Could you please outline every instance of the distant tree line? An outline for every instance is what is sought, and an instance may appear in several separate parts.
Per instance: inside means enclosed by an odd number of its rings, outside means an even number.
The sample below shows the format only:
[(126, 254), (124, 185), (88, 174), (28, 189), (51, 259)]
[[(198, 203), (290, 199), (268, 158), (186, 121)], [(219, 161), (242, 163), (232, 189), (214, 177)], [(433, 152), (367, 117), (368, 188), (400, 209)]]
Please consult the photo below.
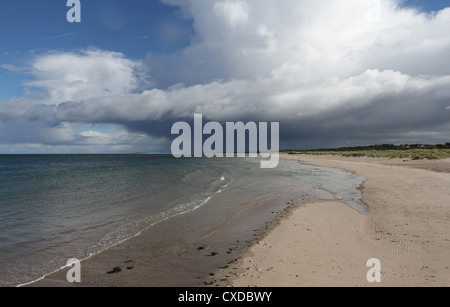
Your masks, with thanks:
[[(376, 150), (377, 151), (395, 150), (423, 149), (450, 149), (450, 142), (445, 144), (428, 145), (420, 144), (406, 144), (398, 145), (388, 144), (384, 144), (378, 145), (380, 144), (365, 146), (346, 147), (338, 148), (327, 148), (329, 149), (324, 148), (320, 149), (306, 150), (307, 151), (315, 151), (319, 152), (323, 151), (332, 152), (357, 151), (361, 151)], [(285, 150), (288, 151), (295, 151), (293, 150)]]

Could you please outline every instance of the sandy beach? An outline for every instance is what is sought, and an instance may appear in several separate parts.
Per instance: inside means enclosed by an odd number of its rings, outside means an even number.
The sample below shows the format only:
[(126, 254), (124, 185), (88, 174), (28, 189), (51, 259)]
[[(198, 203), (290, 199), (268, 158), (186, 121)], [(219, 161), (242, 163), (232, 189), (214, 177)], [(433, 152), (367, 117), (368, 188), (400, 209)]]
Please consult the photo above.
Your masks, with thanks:
[[(333, 201), (318, 201), (294, 204), (274, 222), (271, 230), (253, 245), (234, 263), (219, 271), (214, 278), (222, 281), (221, 286), (299, 287), (304, 286), (379, 286), (383, 287), (394, 286), (421, 286), (425, 287), (442, 286), (450, 286), (450, 173), (450, 160), (417, 161), (394, 159), (353, 158), (329, 156), (283, 155), (284, 159), (296, 159), (308, 164), (343, 169), (365, 177), (367, 180), (361, 188), (363, 193), (363, 201), (370, 209), (370, 215), (361, 215), (344, 203)], [(369, 283), (366, 276), (371, 267), (367, 267), (367, 261), (372, 258), (379, 259), (381, 266), (381, 283)]]
[[(394, 159), (350, 158), (328, 156), (282, 155), (283, 159), (294, 159), (306, 164), (342, 169), (367, 178), (361, 187), (363, 202), (370, 208), (370, 214), (362, 215), (346, 203), (329, 199), (299, 202), (288, 205), (266, 199), (241, 206), (231, 217), (212, 232), (208, 231), (198, 239), (188, 242), (183, 238), (168, 243), (162, 240), (164, 234), (181, 225), (174, 219), (158, 224), (139, 236), (82, 262), (83, 273), (81, 286), (147, 286), (190, 287), (205, 286), (265, 287), (356, 286), (360, 287), (413, 286), (450, 286), (450, 160), (417, 161)], [(54, 286), (58, 287), (75, 286), (67, 283), (65, 269), (29, 286)], [(373, 258), (379, 259), (381, 266), (381, 283), (369, 283), (367, 279), (368, 268), (367, 261)], [(184, 226), (199, 225), (189, 220), (193, 216), (183, 215)], [(120, 273), (108, 274), (116, 268), (120, 268)], [(216, 210), (207, 206), (203, 210)], [(184, 233), (192, 231), (187, 228)]]

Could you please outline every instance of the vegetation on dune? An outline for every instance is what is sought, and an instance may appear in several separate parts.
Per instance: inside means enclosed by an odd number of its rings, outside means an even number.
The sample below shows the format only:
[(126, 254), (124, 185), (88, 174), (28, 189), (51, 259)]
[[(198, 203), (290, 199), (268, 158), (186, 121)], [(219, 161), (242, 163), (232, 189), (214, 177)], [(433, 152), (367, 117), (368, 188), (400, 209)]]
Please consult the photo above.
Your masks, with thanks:
[(289, 150), (283, 151), (283, 153), (294, 154), (328, 155), (336, 155), (350, 157), (363, 157), (386, 158), (398, 158), (419, 160), (426, 159), (443, 159), (450, 158), (450, 143), (434, 145), (422, 145), (418, 144), (410, 145), (395, 145), (389, 144), (340, 148), (334, 149), (295, 150)]

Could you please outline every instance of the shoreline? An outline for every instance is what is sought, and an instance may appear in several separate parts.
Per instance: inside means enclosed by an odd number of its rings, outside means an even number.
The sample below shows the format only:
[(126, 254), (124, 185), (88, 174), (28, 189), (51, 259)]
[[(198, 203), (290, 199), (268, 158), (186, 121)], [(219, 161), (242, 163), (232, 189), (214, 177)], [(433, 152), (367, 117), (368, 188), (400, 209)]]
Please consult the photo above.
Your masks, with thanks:
[[(395, 286), (399, 287), (416, 286), (450, 286), (450, 201), (449, 187), (450, 183), (450, 159), (434, 161), (414, 161), (407, 159), (350, 158), (335, 156), (286, 155), (281, 158), (299, 160), (305, 164), (343, 169), (366, 178), (366, 182), (362, 185), (363, 201), (369, 207), (370, 215), (361, 215), (347, 205), (337, 201), (317, 201), (294, 204), (282, 214), (259, 240), (246, 249), (240, 258), (227, 268), (218, 270), (215, 278), (223, 281), (215, 286), (255, 287), (303, 287), (316, 286), (349, 287)], [(368, 283), (366, 275), (371, 268), (366, 266), (370, 258), (378, 258), (381, 263), (381, 283)]]
[[(382, 286), (450, 286), (450, 228), (450, 210), (449, 197), (446, 187), (450, 186), (449, 172), (450, 160), (407, 163), (402, 160), (363, 158), (321, 157), (300, 155), (282, 155), (281, 158), (299, 160), (305, 164), (343, 169), (368, 179), (360, 188), (364, 202), (372, 212), (368, 215), (362, 215), (345, 203), (331, 200), (290, 203), (289, 207), (273, 200), (249, 203), (234, 215), (231, 225), (225, 225), (197, 241), (163, 247), (148, 234), (129, 241), (82, 263), (84, 280), (89, 282), (78, 285), (67, 284), (65, 280), (66, 268), (30, 286), (35, 287), (55, 286), (59, 287), (82, 286), (148, 286), (152, 287), (253, 286), (271, 287), (288, 286), (374, 286), (366, 281), (366, 261), (371, 258), (380, 258), (382, 267)], [(381, 180), (382, 198), (378, 201), (381, 174), (395, 174), (393, 180), (405, 177), (416, 185), (418, 176), (428, 176), (423, 188), (436, 183), (436, 177), (442, 177), (443, 182), (426, 197), (427, 202), (434, 196), (442, 196), (439, 206), (427, 222), (429, 227), (420, 221), (427, 207), (409, 213), (403, 202), (405, 187), (393, 187), (401, 192), (391, 195), (394, 190), (382, 186), (387, 183)], [(165, 254), (168, 247), (173, 258), (163, 262), (164, 269), (149, 261), (164, 249)], [(383, 201), (390, 197), (395, 197), (401, 214), (396, 210), (384, 212)], [(190, 264), (194, 266), (200, 255), (205, 263), (202, 268), (186, 269)], [(434, 219), (442, 214), (445, 218), (436, 230)], [(105, 274), (120, 265), (122, 274)], [(167, 227), (156, 227), (154, 231), (165, 232)], [(256, 224), (248, 227), (249, 220)], [(231, 235), (234, 239), (232, 244), (229, 239)], [(405, 211), (412, 216), (405, 216)]]
[(34, 282), (23, 284), (24, 287), (200, 287), (207, 286), (208, 277), (219, 267), (231, 261), (255, 239), (255, 234), (272, 221), (275, 215), (284, 209), (283, 205), (271, 198), (264, 198), (243, 204), (220, 224), (208, 230), (193, 240), (187, 241), (182, 238), (176, 239), (172, 242), (165, 242), (154, 239), (171, 230), (172, 225), (176, 225), (176, 218), (171, 219), (153, 226), (151, 231), (144, 231), (139, 235), (89, 258), (81, 261), (82, 275), (82, 282), (78, 284), (69, 284), (66, 280), (66, 275), (70, 268), (64, 267), (39, 279)]

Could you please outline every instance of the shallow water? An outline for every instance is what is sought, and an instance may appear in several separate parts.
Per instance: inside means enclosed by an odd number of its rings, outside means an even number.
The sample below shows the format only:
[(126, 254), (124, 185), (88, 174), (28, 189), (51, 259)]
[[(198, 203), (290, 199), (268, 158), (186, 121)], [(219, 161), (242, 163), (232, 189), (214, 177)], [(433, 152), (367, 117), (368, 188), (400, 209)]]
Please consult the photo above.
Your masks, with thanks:
[(174, 227), (160, 240), (189, 240), (190, 236), (202, 236), (202, 229), (212, 229), (235, 213), (243, 204), (267, 198), (276, 198), (278, 203), (286, 203), (293, 200), (332, 199), (342, 200), (363, 214), (367, 213), (367, 207), (359, 201), (361, 194), (358, 188), (365, 179), (344, 171), (305, 165), (293, 160), (281, 160), (277, 169), (260, 169), (260, 160), (247, 158), (221, 159), (176, 159), (168, 155), (6, 155), (0, 157), (0, 286), (13, 286), (33, 281), (64, 266), (69, 258), (86, 259), (143, 233), (151, 233), (153, 227), (162, 223), (189, 223), (190, 229), (200, 229), (191, 233), (182, 233), (185, 227)]

